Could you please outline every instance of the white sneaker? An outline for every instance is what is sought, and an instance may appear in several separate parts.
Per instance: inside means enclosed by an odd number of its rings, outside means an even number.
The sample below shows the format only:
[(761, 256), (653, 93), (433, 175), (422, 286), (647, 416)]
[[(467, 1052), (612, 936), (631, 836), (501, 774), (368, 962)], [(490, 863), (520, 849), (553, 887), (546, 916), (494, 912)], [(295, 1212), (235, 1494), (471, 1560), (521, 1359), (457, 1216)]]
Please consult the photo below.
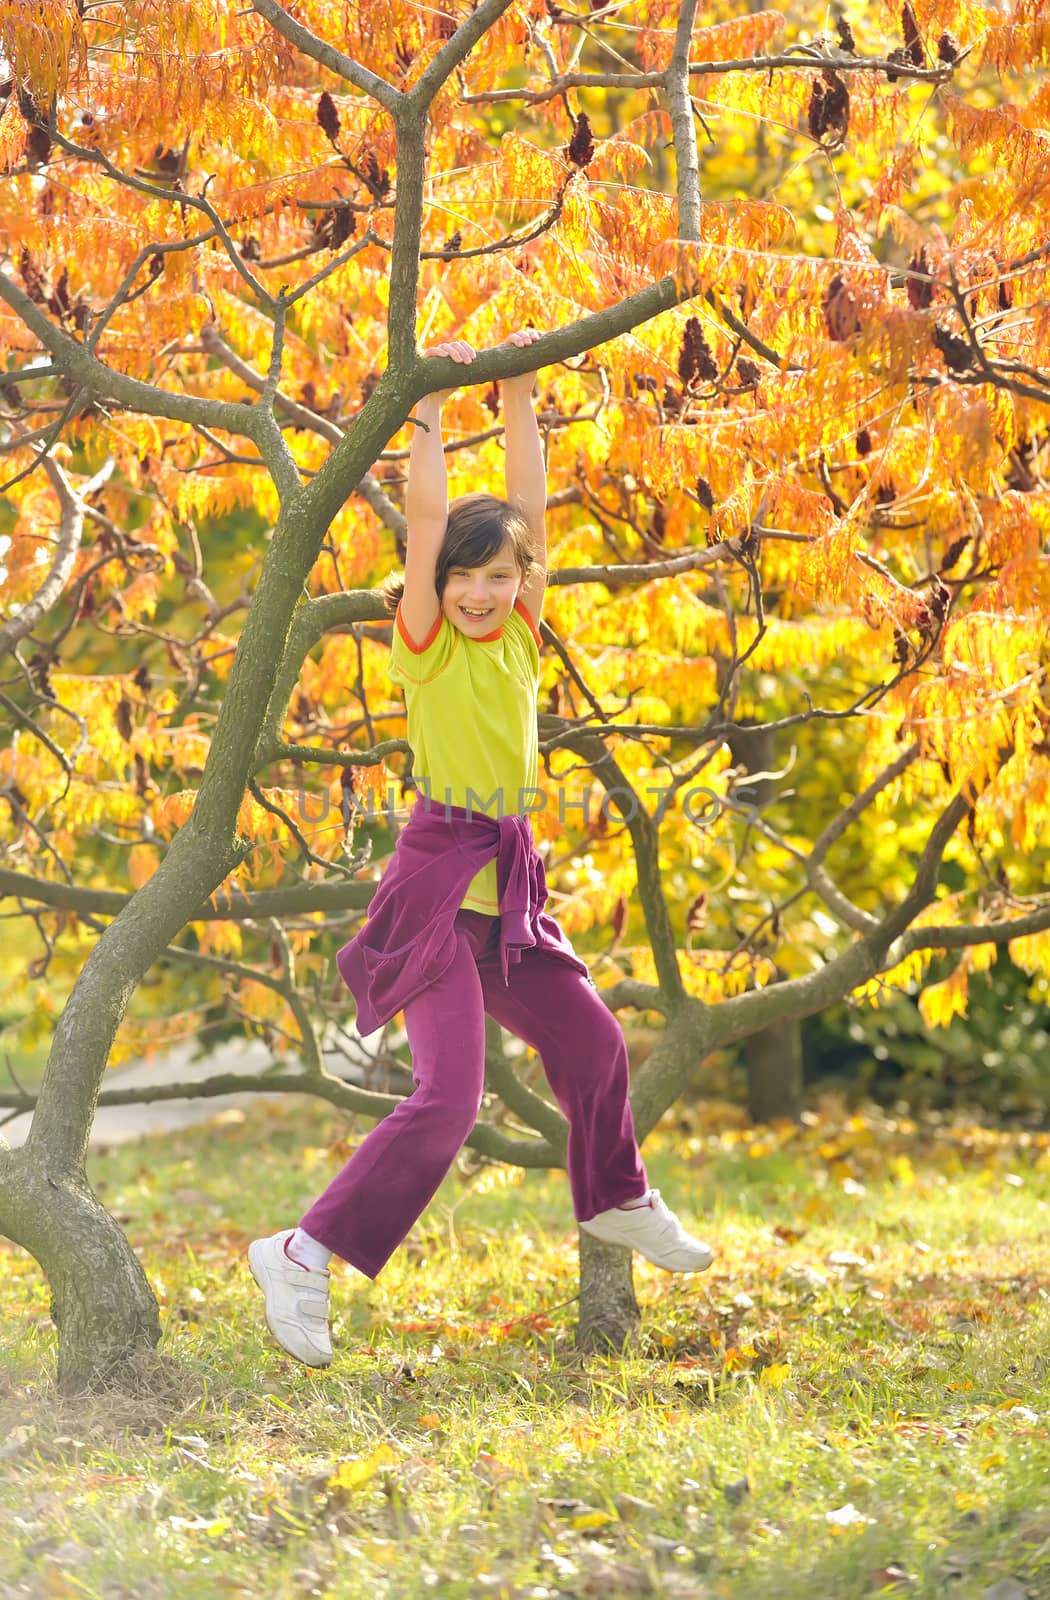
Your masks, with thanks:
[(601, 1212), (591, 1219), (579, 1222), (579, 1228), (604, 1242), (623, 1246), (637, 1251), (653, 1263), (670, 1271), (684, 1272), (703, 1271), (711, 1265), (715, 1254), (708, 1245), (688, 1234), (677, 1217), (662, 1200), (658, 1189), (651, 1189), (648, 1204), (626, 1209), (615, 1208)]
[(286, 1229), (272, 1236), (252, 1241), (247, 1252), (251, 1272), (265, 1296), (265, 1320), (273, 1336), (286, 1351), (309, 1366), (320, 1367), (331, 1364), (332, 1352), (328, 1323), (329, 1270), (308, 1270), (287, 1256), (283, 1246), (296, 1230)]

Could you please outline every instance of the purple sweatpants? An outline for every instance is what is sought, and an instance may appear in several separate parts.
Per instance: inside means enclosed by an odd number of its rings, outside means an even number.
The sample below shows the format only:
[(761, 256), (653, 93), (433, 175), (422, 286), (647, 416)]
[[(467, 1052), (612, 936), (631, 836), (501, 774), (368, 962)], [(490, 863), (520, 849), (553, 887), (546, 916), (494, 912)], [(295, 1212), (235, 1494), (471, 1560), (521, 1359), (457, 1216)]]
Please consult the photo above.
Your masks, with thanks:
[(628, 1060), (622, 1028), (585, 977), (554, 955), (531, 948), (511, 967), (507, 986), (500, 973), (497, 917), (462, 909), (456, 917), (457, 950), (445, 975), (407, 1005), (404, 1012), (416, 1090), (372, 1130), (300, 1222), (302, 1229), (367, 1276), (374, 1279), (436, 1193), (477, 1119), (484, 1083), (485, 1013), (538, 1051), (551, 1088), (569, 1124), (567, 1163), (575, 1214), (579, 1221), (644, 1194), (649, 1185), (635, 1138), (628, 1096)]

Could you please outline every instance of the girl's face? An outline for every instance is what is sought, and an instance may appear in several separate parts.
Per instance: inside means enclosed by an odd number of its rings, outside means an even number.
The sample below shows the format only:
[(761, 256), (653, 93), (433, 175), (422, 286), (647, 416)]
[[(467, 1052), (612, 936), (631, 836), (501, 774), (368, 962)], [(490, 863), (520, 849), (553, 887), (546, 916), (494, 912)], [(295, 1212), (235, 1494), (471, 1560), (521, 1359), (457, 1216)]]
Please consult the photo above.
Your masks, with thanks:
[(521, 582), (521, 576), (511, 547), (508, 543), (498, 555), (483, 566), (472, 568), (454, 566), (449, 569), (441, 601), (442, 611), (452, 624), (469, 637), (479, 637), (492, 633), (501, 626), (512, 610)]

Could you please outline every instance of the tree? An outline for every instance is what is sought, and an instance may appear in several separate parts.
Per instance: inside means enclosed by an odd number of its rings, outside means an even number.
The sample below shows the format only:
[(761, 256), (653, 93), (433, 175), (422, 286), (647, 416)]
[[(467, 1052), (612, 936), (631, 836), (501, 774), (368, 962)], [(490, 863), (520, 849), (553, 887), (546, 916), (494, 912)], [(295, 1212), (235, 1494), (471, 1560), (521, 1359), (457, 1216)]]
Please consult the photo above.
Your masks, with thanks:
[[(553, 664), (540, 728), (552, 797), (582, 765), (604, 795), (579, 812), (571, 860), (550, 859), (569, 932), (610, 928), (608, 1005), (664, 1017), (663, 1035), (633, 1086), (636, 1123), (644, 1138), (705, 1052), (919, 969), (934, 949), (963, 952), (955, 977), (927, 1002), (933, 1014), (965, 1003), (965, 968), (1004, 941), (1033, 975), (1050, 971), (1050, 913), (1035, 866), (1047, 793), (1045, 481), (1045, 247), (1038, 241), (1043, 147), (999, 83), (1046, 50), (1047, 31), (1026, 0), (1007, 16), (942, 5), (866, 10), (861, 47), (844, 18), (835, 38), (806, 36), (809, 16), (762, 12), (695, 25), (695, 4), (640, 3), (627, 71), (606, 70), (615, 17), (495, 0), (453, 13), (311, 1), (294, 17), (271, 0), (232, 16), (199, 0), (85, 9), (57, 1), (4, 14), (0, 43), (9, 65), (0, 147), (9, 169), (0, 319), (11, 530), (0, 641), (15, 665), (3, 701), (16, 733), (2, 767), (11, 822), (0, 886), (37, 925), (48, 961), (86, 956), (61, 1014), (26, 1148), (0, 1152), (0, 1226), (40, 1260), (52, 1287), (62, 1385), (87, 1384), (158, 1338), (157, 1306), (132, 1250), (85, 1180), (86, 1138), (113, 1040), (142, 977), (161, 959), (228, 976), (267, 1026), (297, 1030), (311, 1084), (334, 1101), (382, 1115), (390, 1104), (325, 1076), (301, 977), (319, 982), (317, 920), (361, 911), (373, 887), (361, 854), (340, 861), (342, 832), (294, 815), (296, 772), (335, 770), (320, 796), (361, 806), (406, 746), (377, 736), (382, 610), (370, 585), (402, 536), (397, 436), (422, 393), (457, 380), (451, 364), (421, 360), (417, 343), (456, 329), (488, 346), (514, 321), (553, 327), (530, 352), (486, 351), (456, 415), (465, 435), (450, 457), (466, 486), (497, 459), (485, 386), (539, 361), (561, 527), (547, 617)], [(822, 792), (804, 829), (741, 796), (730, 743), (759, 713), (773, 735), (811, 737), (814, 760), (864, 734), (852, 796)], [(481, 1154), (543, 1167), (561, 1159), (560, 1119), (493, 1049), (492, 1086), (538, 1139), (480, 1126), (471, 1141)], [(584, 1245), (581, 1337), (618, 1343), (637, 1319), (627, 1261)], [(824, 221), (803, 231), (784, 202), (738, 191), (735, 116), (762, 119), (753, 180), (776, 158), (780, 188)], [(249, 508), (266, 522), (254, 569), (212, 529)], [(704, 884), (718, 863), (749, 872), (746, 926)], [(921, 94), (946, 133), (932, 166), (944, 197), (918, 177)], [(122, 828), (134, 894), (116, 894), (106, 824)], [(266, 932), (280, 974), (239, 962), (243, 939)], [(671, 137), (675, 197), (641, 181)], [(892, 875), (870, 870), (899, 814)], [(790, 164), (801, 137), (821, 174), (801, 180)], [(298, 883), (276, 886), (288, 845), (299, 851)], [(577, 893), (584, 840), (602, 865)], [(57, 671), (75, 637), (89, 671)], [(535, 825), (551, 847), (564, 831), (547, 810)], [(696, 124), (711, 145), (701, 200)], [(949, 894), (939, 880), (946, 850), (961, 871)]]

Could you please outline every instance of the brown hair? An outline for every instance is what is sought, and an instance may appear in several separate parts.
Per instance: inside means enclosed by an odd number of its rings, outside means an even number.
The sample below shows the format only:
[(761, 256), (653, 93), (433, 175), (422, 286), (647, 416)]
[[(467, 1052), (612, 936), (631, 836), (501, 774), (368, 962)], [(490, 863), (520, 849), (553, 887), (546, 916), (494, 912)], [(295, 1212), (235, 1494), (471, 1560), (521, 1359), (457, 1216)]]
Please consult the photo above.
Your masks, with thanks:
[[(454, 567), (477, 568), (495, 559), (508, 544), (523, 583), (538, 567), (532, 552), (532, 535), (524, 516), (507, 501), (486, 493), (473, 493), (458, 498), (450, 504), (445, 535), (438, 557), (435, 575), (435, 591), (438, 598), (442, 596), (449, 572)], [(393, 616), (404, 592), (404, 580), (401, 574), (392, 574), (379, 586), (387, 611)]]

